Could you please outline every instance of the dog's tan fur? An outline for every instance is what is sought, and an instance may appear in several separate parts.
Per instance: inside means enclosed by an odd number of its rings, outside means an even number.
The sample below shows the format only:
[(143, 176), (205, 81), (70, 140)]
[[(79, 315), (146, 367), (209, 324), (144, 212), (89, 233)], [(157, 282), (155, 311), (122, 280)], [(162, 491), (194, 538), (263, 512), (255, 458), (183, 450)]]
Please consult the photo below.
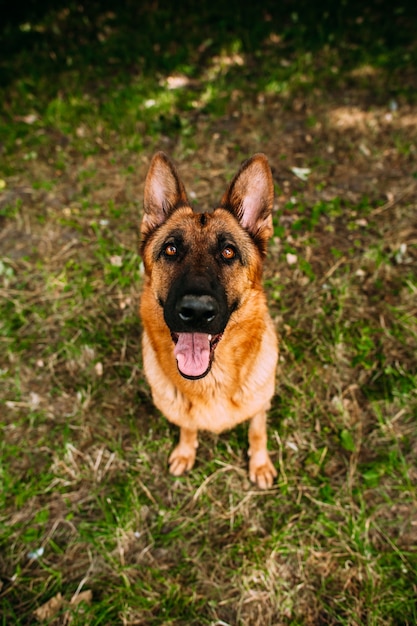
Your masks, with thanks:
[[(271, 211), (273, 199), (272, 175), (264, 155), (256, 155), (242, 166), (223, 197), (220, 206), (211, 213), (205, 213), (204, 226), (200, 215), (189, 206), (184, 188), (173, 165), (165, 155), (158, 153), (152, 161), (145, 185), (144, 216), (141, 228), (143, 240), (142, 249), (146, 277), (141, 302), (140, 312), (143, 324), (143, 356), (145, 372), (151, 387), (154, 403), (169, 420), (180, 427), (180, 440), (169, 459), (171, 473), (177, 476), (191, 469), (195, 461), (198, 429), (218, 433), (249, 419), (249, 478), (261, 488), (270, 487), (276, 474), (267, 451), (266, 415), (275, 386), (275, 374), (278, 352), (276, 333), (267, 309), (266, 298), (261, 284), (262, 264), (267, 240), (271, 233)], [(202, 271), (220, 232), (232, 233), (238, 245), (241, 262), (220, 267), (219, 278), (225, 288), (228, 303), (239, 301), (239, 306), (232, 313), (215, 352), (210, 371), (202, 378), (193, 381), (183, 377), (178, 371), (171, 332), (165, 321), (161, 302), (165, 302), (172, 282), (181, 270), (181, 264), (165, 263), (158, 253), (173, 232), (179, 231), (187, 243), (187, 264), (198, 272)]]

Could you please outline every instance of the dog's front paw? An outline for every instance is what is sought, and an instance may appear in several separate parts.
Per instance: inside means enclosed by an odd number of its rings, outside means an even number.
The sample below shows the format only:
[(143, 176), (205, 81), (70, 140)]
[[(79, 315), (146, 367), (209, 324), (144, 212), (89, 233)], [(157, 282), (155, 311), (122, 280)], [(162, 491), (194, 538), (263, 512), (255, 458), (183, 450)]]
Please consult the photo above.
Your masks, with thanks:
[(261, 489), (266, 489), (272, 487), (274, 480), (277, 476), (277, 472), (269, 457), (268, 453), (254, 454), (250, 459), (249, 466), (249, 474), (250, 480), (254, 483)]
[(180, 476), (187, 472), (191, 470), (195, 462), (196, 455), (196, 451), (194, 447), (179, 444), (172, 452), (169, 458), (169, 470), (172, 475), (176, 476)]

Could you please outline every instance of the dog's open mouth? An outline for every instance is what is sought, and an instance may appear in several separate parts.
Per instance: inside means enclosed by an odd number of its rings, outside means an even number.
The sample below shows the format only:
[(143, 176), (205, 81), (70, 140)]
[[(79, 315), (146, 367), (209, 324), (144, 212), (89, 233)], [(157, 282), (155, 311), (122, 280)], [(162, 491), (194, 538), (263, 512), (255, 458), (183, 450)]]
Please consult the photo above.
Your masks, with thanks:
[(222, 333), (217, 334), (195, 333), (176, 333), (172, 332), (171, 335), (175, 345), (174, 352), (177, 362), (177, 366), (180, 373), (183, 377), (194, 380), (205, 377), (210, 370), (212, 362), (214, 351), (222, 337)]

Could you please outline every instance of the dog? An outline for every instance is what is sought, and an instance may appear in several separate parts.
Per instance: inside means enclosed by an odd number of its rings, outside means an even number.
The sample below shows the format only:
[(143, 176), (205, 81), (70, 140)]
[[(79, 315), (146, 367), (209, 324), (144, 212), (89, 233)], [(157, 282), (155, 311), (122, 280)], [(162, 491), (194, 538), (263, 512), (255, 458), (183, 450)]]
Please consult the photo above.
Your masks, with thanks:
[(189, 203), (184, 186), (173, 163), (163, 152), (157, 152), (152, 159), (145, 182), (140, 250), (146, 275), (139, 309), (143, 327), (142, 343), (144, 371), (150, 385), (154, 403), (169, 421), (180, 427), (179, 442), (169, 457), (170, 474), (178, 477), (191, 469), (195, 463), (199, 429), (219, 433), (249, 419), (249, 477), (260, 489), (270, 488), (277, 474), (267, 450), (266, 414), (274, 394), (278, 347), (277, 336), (269, 313), (261, 281), (267, 242), (272, 233), (273, 180), (267, 158), (260, 153), (245, 161), (230, 183), (219, 204), (212, 212), (194, 212)]

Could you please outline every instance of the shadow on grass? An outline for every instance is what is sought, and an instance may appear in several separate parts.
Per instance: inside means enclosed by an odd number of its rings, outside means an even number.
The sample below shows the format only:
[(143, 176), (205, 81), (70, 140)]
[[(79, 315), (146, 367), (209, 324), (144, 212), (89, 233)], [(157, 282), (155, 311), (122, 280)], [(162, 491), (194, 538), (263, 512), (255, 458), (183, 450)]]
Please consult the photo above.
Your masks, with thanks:
[[(78, 72), (81, 83), (92, 88), (90, 81), (107, 83), (117, 74), (124, 77), (141, 75), (155, 77), (178, 71), (196, 79), (211, 64), (213, 57), (225, 51), (247, 53), (269, 57), (272, 71), (274, 63), (283, 70), (293, 55), (307, 53), (315, 55), (326, 47), (340, 52), (343, 63), (342, 72), (349, 71), (364, 62), (391, 72), (407, 65), (415, 53), (415, 28), (417, 19), (413, 3), (405, 0), (396, 4), (375, 0), (365, 4), (356, 0), (338, 3), (326, 2), (312, 3), (307, 0), (277, 2), (268, 0), (260, 5), (232, 0), (227, 3), (216, 0), (203, 0), (196, 5), (190, 1), (177, 3), (167, 0), (138, 2), (134, 1), (66, 2), (56, 9), (51, 1), (18, 3), (3, 12), (0, 40), (4, 51), (0, 67), (2, 85), (13, 84), (17, 76), (35, 82), (44, 75), (49, 76), (51, 91), (68, 71)], [(232, 64), (228, 71), (238, 70), (246, 76), (250, 68)], [(257, 72), (256, 61), (251, 71)]]

